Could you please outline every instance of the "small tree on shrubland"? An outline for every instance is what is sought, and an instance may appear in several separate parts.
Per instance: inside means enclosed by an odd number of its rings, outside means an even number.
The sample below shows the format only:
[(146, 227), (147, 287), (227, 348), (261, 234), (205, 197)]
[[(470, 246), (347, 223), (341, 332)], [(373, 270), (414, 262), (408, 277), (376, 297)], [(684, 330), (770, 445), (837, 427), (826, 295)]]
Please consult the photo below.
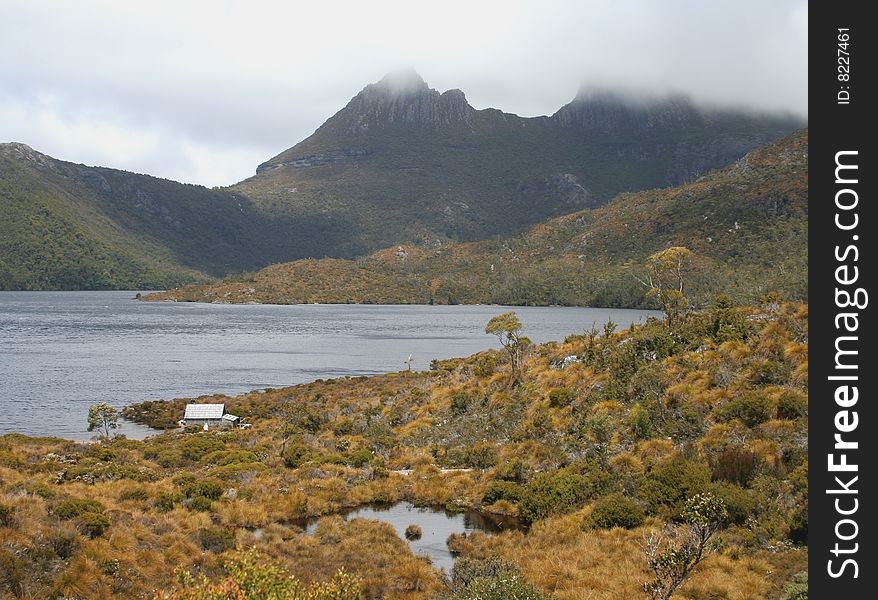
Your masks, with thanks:
[(512, 373), (511, 382), (513, 386), (521, 380), (521, 369), (525, 351), (531, 343), (530, 339), (522, 335), (522, 325), (515, 312), (510, 311), (494, 317), (490, 320), (485, 329), (485, 333), (497, 336), (501, 344), (509, 357)]
[(691, 574), (697, 566), (712, 551), (709, 542), (727, 516), (726, 508), (724, 502), (710, 492), (696, 495), (687, 500), (683, 513), (684, 524), (679, 526), (668, 525), (661, 533), (653, 532), (646, 540), (643, 547), (650, 571), (654, 574), (654, 580), (642, 584), (648, 600), (669, 600), (673, 594)]
[(648, 289), (647, 296), (656, 298), (666, 315), (669, 328), (676, 324), (689, 308), (690, 303), (685, 291), (686, 281), (693, 271), (694, 253), (686, 247), (680, 246), (674, 246), (648, 256), (645, 266), (646, 273), (642, 278), (635, 275), (636, 279)]
[(100, 402), (89, 407), (87, 420), (88, 424), (87, 430), (90, 432), (97, 430), (99, 436), (105, 438), (109, 438), (113, 430), (118, 428), (119, 411), (107, 402)]

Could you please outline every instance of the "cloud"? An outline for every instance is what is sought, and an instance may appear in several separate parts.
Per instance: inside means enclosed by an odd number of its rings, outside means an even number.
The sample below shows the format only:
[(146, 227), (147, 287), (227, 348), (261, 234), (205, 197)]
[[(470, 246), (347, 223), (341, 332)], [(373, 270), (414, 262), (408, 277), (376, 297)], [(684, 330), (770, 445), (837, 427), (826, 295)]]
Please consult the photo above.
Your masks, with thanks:
[(572, 98), (581, 84), (653, 93), (684, 92), (701, 101), (807, 114), (807, 5), (803, 0), (703, 2), (692, 0), (646, 0), (518, 2), (512, 1), (422, 3), (402, 2), (178, 2), (122, 3), (103, 0), (0, 4), (4, 33), (0, 40), (0, 141), (21, 141), (60, 158), (127, 169), (211, 185), (232, 183), (252, 174), (259, 163), (306, 137), (364, 86), (399, 68), (413, 67), (436, 89), (461, 88), (477, 109), (490, 106), (524, 115), (550, 114)]

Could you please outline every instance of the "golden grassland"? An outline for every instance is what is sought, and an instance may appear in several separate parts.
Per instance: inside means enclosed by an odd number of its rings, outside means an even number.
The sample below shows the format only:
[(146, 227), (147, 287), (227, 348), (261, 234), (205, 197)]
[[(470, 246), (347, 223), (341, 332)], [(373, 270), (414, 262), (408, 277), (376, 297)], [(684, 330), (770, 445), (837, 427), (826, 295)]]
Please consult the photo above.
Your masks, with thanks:
[[(16, 435), (0, 436), (0, 598), (147, 598), (176, 588), (178, 568), (219, 581), (225, 576), (224, 562), (236, 549), (257, 548), (262, 556), (306, 584), (328, 581), (341, 567), (359, 580), (363, 598), (427, 599), (451, 597), (446, 576), (412, 551), (388, 524), (360, 519), (322, 518), (313, 536), (302, 533), (302, 519), (372, 502), (398, 501), (516, 515), (533, 523), (529, 531), (461, 536), (451, 541), (464, 558), (500, 557), (515, 564), (528, 584), (558, 600), (641, 598), (649, 572), (640, 546), (646, 533), (678, 518), (683, 500), (706, 490), (723, 498), (730, 511), (715, 552), (674, 597), (687, 600), (782, 598), (784, 584), (806, 565), (807, 489), (807, 305), (768, 299), (757, 308), (732, 307), (725, 299), (674, 326), (655, 320), (618, 333), (611, 326), (528, 349), (517, 383), (501, 351), (486, 351), (467, 358), (436, 361), (431, 371), (331, 380), (228, 397), (210, 396), (197, 401), (221, 401), (252, 424), (252, 429), (168, 432), (139, 441), (117, 438), (93, 444)], [(156, 426), (173, 426), (187, 400), (133, 406), (128, 416)]]

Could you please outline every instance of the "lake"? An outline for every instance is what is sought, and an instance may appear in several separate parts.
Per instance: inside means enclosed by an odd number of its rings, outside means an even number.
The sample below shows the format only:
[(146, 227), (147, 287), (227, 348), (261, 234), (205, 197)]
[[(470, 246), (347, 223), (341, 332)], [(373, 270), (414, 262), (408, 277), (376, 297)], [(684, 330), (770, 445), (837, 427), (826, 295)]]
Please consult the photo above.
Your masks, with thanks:
[[(149, 303), (132, 300), (135, 291), (109, 292), (0, 292), (0, 434), (14, 432), (88, 440), (86, 417), (89, 404), (105, 400), (119, 407), (142, 400), (197, 396), (212, 393), (237, 394), (260, 388), (286, 386), (324, 378), (367, 375), (403, 370), (410, 355), (413, 369), (428, 369), (431, 359), (464, 356), (498, 345), (496, 338), (483, 333), (488, 319), (507, 310), (517, 311), (525, 332), (534, 342), (557, 340), (611, 320), (623, 327), (657, 313), (653, 311), (560, 307), (322, 305), (222, 305), (187, 303)], [(120, 430), (130, 437), (143, 437), (150, 429), (126, 422)]]
[[(394, 504), (384, 505), (364, 506), (339, 513), (347, 520), (359, 518), (384, 522), (392, 525), (400, 538), (406, 540), (414, 554), (428, 556), (435, 567), (444, 569), (450, 575), (455, 557), (446, 543), (451, 534), (469, 534), (475, 532), (496, 533), (506, 530), (524, 529), (522, 523), (515, 518), (487, 514), (472, 510), (461, 512), (451, 512), (439, 507), (417, 507), (408, 502), (399, 502)], [(320, 523), (320, 517), (305, 520), (305, 534), (314, 535)], [(406, 537), (406, 528), (412, 524), (421, 527), (421, 536), (412, 540)]]

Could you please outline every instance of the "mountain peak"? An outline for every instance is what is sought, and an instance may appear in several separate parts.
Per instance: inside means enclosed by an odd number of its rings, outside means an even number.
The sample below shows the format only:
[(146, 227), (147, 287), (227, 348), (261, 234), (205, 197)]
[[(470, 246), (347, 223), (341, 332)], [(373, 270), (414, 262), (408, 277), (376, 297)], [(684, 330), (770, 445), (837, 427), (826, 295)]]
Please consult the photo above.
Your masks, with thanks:
[(562, 127), (574, 127), (593, 133), (646, 132), (679, 127), (700, 122), (704, 119), (704, 114), (688, 97), (681, 95), (670, 95), (662, 97), (651, 96), (639, 96), (600, 88), (582, 87), (572, 101), (557, 111), (553, 117)]
[(431, 90), (423, 79), (414, 69), (408, 68), (391, 72), (385, 75), (382, 79), (368, 87), (387, 92), (395, 96), (418, 94), (416, 93)]
[(462, 91), (455, 89), (441, 93), (431, 87), (411, 68), (390, 73), (377, 82), (368, 85), (349, 102), (347, 106), (334, 116), (323, 126), (333, 128), (340, 127), (351, 133), (359, 133), (403, 124), (407, 125), (437, 127), (463, 123), (470, 126), (473, 109), (468, 103)]
[(16, 159), (29, 161), (41, 165), (49, 165), (50, 157), (35, 150), (27, 144), (16, 142), (9, 143), (0, 143), (0, 155), (4, 155)]

